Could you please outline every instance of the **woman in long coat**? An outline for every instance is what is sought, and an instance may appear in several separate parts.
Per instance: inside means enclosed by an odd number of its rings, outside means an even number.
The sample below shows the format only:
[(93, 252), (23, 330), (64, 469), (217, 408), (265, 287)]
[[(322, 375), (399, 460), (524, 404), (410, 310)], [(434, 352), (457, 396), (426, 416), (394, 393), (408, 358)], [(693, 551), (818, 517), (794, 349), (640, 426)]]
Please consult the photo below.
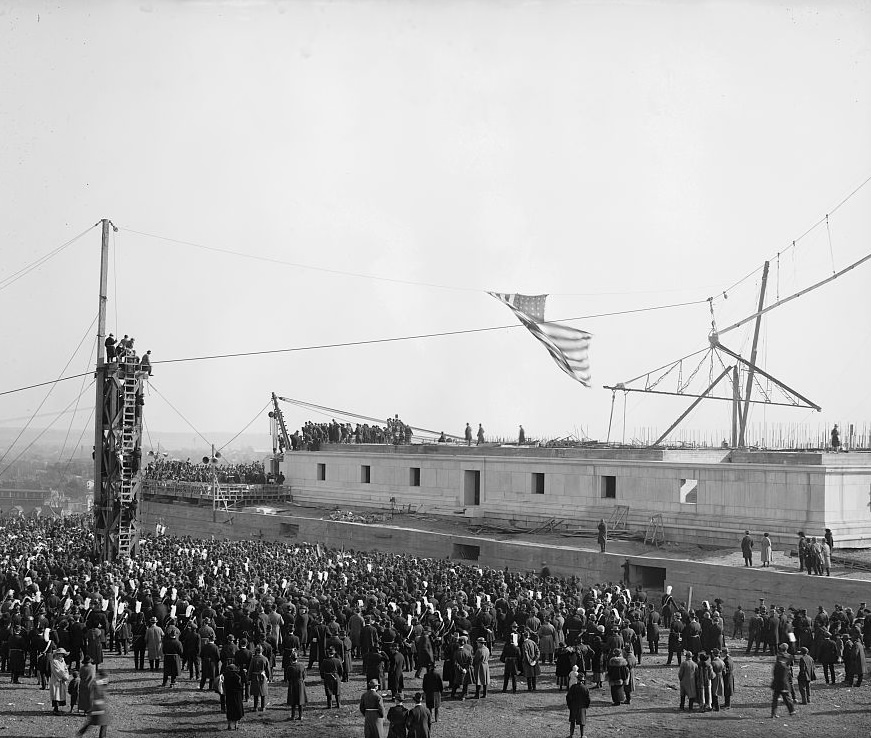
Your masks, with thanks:
[(81, 667), (79, 675), (80, 679), (79, 702), (79, 710), (87, 714), (91, 711), (92, 705), (91, 695), (93, 690), (91, 688), (96, 678), (96, 670), (89, 655), (85, 655)]
[(711, 683), (711, 697), (714, 710), (719, 711), (719, 698), (724, 696), (725, 669), (725, 665), (719, 654), (719, 649), (712, 649), (710, 665), (713, 673), (713, 677)]
[(696, 690), (699, 703), (703, 710), (711, 710), (711, 686), (714, 674), (710, 664), (709, 657), (704, 653), (700, 653), (698, 657), (698, 668), (696, 674)]
[(103, 631), (95, 627), (89, 629), (86, 633), (86, 651), (95, 666), (99, 666), (104, 661), (103, 652), (103, 643), (102, 645)]
[(566, 641), (564, 628), (565, 624), (565, 618), (562, 612), (558, 612), (554, 617), (552, 622), (555, 629), (555, 643), (557, 648), (566, 645)]
[(242, 675), (238, 667), (234, 664), (229, 664), (223, 673), (223, 687), (225, 692), (226, 702), (226, 716), (228, 725), (228, 729), (238, 729), (238, 721), (244, 717), (244, 684)]
[(60, 714), (59, 707), (65, 706), (67, 698), (67, 684), (71, 678), (64, 658), (67, 654), (66, 650), (59, 648), (52, 653), (49, 658), (49, 670), (50, 670), (48, 683), (50, 695), (55, 714)]
[(761, 545), (761, 559), (763, 567), (769, 566), (772, 560), (772, 543), (768, 533), (764, 533)]
[(307, 704), (306, 679), (306, 671), (304, 666), (298, 662), (298, 654), (294, 651), (290, 653), (289, 662), (285, 667), (285, 673), (287, 677), (288, 686), (287, 691), (287, 703), (291, 708), (291, 720), (293, 719), (296, 709), (299, 714), (298, 720), (302, 720), (302, 714), (303, 706)]

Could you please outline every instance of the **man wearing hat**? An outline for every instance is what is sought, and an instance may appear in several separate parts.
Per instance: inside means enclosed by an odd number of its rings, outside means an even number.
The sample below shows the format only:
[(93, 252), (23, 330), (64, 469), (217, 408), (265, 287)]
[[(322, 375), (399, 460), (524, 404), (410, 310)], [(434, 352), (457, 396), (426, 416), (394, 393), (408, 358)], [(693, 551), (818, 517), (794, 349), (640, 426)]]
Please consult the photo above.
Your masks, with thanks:
[(163, 629), (159, 627), (157, 617), (152, 616), (149, 621), (149, 626), (146, 632), (146, 648), (151, 671), (160, 669), (160, 661), (162, 657), (162, 642), (165, 635)]
[(809, 649), (801, 646), (797, 660), (798, 666), (798, 680), (800, 696), (803, 704), (809, 704), (811, 693), (811, 681), (816, 680), (816, 677), (813, 658), (809, 654)]
[(430, 734), (432, 719), (432, 714), (428, 707), (422, 704), (422, 696), (420, 692), (414, 694), (415, 705), (408, 712), (406, 718), (407, 734), (408, 738), (429, 738)]
[[(489, 664), (490, 652), (483, 637), (479, 637), (476, 642), (477, 646), (472, 661), (471, 681), (475, 686), (475, 699), (481, 697), (486, 698), (490, 679)], [(483, 695), (480, 694), (483, 688)]]
[(403, 695), (396, 695), (394, 698), (394, 705), (387, 711), (388, 731), (387, 738), (407, 738), (407, 733), (406, 722), (408, 711), (403, 704)]
[(113, 333), (109, 333), (104, 342), (106, 357), (106, 361), (110, 363), (115, 361), (116, 357), (116, 340)]
[(771, 687), (772, 691), (771, 718), (777, 718), (777, 706), (781, 697), (786, 705), (790, 715), (794, 714), (795, 708), (790, 695), (791, 691), (790, 676), (790, 657), (788, 653), (788, 645), (784, 643), (779, 645), (778, 650), (778, 654), (775, 660)]
[(341, 707), (340, 699), (341, 695), (341, 683), (344, 665), (342, 660), (339, 659), (333, 646), (326, 647), (326, 657), (319, 662), (320, 674), (323, 681), (327, 704), (327, 708), (332, 707), (332, 699), (335, 698), (337, 708)]
[(386, 714), (382, 697), (377, 691), (379, 686), (378, 681), (370, 679), (367, 684), (367, 691), (360, 697), (359, 710), (364, 717), (364, 738), (386, 738), (383, 721)]
[(469, 682), (473, 656), (467, 637), (464, 635), (459, 637), (458, 645), (453, 655), (453, 660), (454, 668), (453, 673), (451, 697), (456, 699), (456, 693), (458, 689), (462, 688), (461, 699), (465, 700)]
[(214, 687), (214, 681), (217, 677), (219, 673), (220, 661), (220, 652), (211, 635), (206, 635), (202, 640), (202, 644), (200, 649), (201, 671), (199, 690), (202, 692), (207, 681), (209, 691), (212, 691)]

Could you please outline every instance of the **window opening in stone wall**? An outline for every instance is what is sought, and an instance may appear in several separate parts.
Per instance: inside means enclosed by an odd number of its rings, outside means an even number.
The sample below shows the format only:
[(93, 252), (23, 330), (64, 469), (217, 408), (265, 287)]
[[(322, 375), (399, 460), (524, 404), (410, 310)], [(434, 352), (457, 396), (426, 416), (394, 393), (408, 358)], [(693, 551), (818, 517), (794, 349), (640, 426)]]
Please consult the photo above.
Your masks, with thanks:
[(531, 490), (532, 494), (538, 494), (543, 495), (545, 491), (545, 473), (532, 473), (532, 479)]
[(325, 481), (326, 477), (326, 464), (322, 463), (317, 463), (317, 481)]
[(417, 487), (421, 486), (421, 467), (410, 467), (410, 478), (409, 482), (410, 486)]
[(361, 483), (368, 484), (371, 482), (371, 465), (361, 465)]
[(472, 561), (478, 561), (480, 554), (480, 547), (475, 545), (454, 543), (452, 546), (452, 559), (460, 559)]
[(687, 479), (680, 479), (680, 502), (683, 504), (697, 504), (698, 479)]
[(610, 475), (603, 475), (601, 478), (601, 498), (606, 499), (616, 499), (617, 494), (617, 483), (616, 476)]

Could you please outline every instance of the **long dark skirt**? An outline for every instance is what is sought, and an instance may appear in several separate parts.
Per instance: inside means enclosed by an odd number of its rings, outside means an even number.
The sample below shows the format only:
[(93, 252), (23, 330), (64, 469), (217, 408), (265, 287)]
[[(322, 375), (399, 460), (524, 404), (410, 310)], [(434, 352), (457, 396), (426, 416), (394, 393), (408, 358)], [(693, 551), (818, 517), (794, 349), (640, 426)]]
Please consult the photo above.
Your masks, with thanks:
[(245, 713), (244, 708), (243, 691), (226, 692), (226, 717), (228, 721), (235, 722), (243, 718)]

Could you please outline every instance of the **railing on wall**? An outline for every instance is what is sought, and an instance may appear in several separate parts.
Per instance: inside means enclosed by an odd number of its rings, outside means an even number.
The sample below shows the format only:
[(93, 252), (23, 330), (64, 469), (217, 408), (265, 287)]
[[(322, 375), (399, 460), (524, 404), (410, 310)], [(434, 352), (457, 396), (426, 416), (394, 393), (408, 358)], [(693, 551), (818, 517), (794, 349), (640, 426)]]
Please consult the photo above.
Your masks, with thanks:
[[(292, 498), (290, 485), (233, 484), (220, 484), (220, 495), (229, 505), (246, 506), (262, 503), (289, 502)], [(213, 485), (209, 483), (146, 479), (143, 483), (143, 494), (147, 497), (171, 498), (211, 506), (214, 496)]]

